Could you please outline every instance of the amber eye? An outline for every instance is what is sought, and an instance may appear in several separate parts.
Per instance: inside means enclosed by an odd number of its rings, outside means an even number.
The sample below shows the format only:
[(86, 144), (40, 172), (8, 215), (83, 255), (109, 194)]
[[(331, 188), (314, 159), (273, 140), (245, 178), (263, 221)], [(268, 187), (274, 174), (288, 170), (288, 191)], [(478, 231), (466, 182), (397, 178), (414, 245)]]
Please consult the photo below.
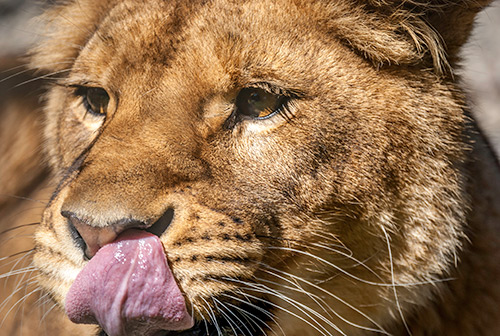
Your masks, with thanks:
[(102, 116), (106, 115), (110, 97), (104, 89), (96, 87), (78, 87), (75, 95), (81, 96), (83, 104), (87, 111), (93, 114), (98, 116)]
[(264, 119), (270, 117), (279, 111), (287, 101), (287, 97), (282, 95), (272, 93), (260, 88), (244, 88), (239, 93), (236, 99), (236, 111), (240, 117), (247, 117), (253, 119)]

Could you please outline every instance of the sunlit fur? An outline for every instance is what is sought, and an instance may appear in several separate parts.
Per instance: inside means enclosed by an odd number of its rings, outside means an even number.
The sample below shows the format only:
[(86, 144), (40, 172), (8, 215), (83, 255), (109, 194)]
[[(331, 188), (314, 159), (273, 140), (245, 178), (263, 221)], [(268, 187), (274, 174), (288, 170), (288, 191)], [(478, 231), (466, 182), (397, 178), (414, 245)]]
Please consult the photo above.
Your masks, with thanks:
[[(452, 76), (458, 49), (468, 36), (474, 16), (488, 1), (354, 1), (314, 1), (268, 0), (250, 1), (68, 0), (46, 12), (48, 38), (33, 51), (32, 66), (55, 77), (46, 102), (45, 145), (57, 187), (35, 235), (34, 266), (39, 270), (36, 281), (62, 308), (67, 291), (86, 262), (70, 235), (62, 210), (70, 211), (96, 228), (126, 217), (152, 224), (169, 208), (174, 208), (174, 220), (161, 238), (173, 273), (196, 320), (214, 324), (221, 335), (451, 335), (495, 335), (499, 331), (498, 242), (499, 167), (473, 126), (469, 126), (462, 95)], [(239, 89), (265, 84), (292, 96), (286, 112), (264, 120), (244, 120), (226, 128)], [(74, 95), (74, 84), (105, 88), (111, 98), (105, 118), (86, 113), (80, 98)]]

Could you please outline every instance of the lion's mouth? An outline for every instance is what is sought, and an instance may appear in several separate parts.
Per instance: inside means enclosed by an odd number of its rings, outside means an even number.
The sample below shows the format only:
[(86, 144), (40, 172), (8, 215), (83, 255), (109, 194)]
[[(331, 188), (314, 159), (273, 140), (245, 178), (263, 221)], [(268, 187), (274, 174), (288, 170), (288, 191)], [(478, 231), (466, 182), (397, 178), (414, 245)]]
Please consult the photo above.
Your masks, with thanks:
[[(205, 321), (197, 321), (193, 327), (187, 330), (177, 331), (160, 331), (153, 336), (257, 336), (257, 335), (261, 336), (265, 335), (264, 329), (269, 329), (269, 323), (272, 321), (270, 313), (266, 312), (269, 308), (267, 305), (253, 302), (251, 306), (243, 307), (239, 307), (240, 311), (245, 311), (248, 317), (240, 316), (239, 318), (233, 317), (230, 322), (228, 319), (218, 319), (217, 324)], [(97, 336), (109, 336), (103, 329)]]
[(155, 335), (162, 334), (162, 330), (185, 330), (194, 326), (194, 320), (187, 311), (184, 298), (167, 263), (166, 257), (161, 243), (157, 236), (141, 230), (128, 230), (120, 235), (115, 241), (102, 247), (79, 274), (70, 289), (66, 299), (66, 313), (73, 322), (80, 323), (99, 324), (109, 336), (136, 335)]
[(115, 241), (102, 247), (78, 275), (66, 297), (66, 313), (74, 323), (97, 324), (103, 329), (99, 336), (123, 336), (128, 335), (163, 336), (177, 336), (250, 335), (254, 336), (264, 334), (263, 329), (268, 328), (268, 323), (271, 315), (264, 301), (253, 302), (245, 301), (231, 303), (232, 311), (226, 311), (226, 318), (218, 318), (216, 322), (200, 321), (195, 322), (192, 316), (187, 312), (186, 303), (170, 269), (161, 243), (157, 236), (143, 230), (130, 229), (120, 234)]

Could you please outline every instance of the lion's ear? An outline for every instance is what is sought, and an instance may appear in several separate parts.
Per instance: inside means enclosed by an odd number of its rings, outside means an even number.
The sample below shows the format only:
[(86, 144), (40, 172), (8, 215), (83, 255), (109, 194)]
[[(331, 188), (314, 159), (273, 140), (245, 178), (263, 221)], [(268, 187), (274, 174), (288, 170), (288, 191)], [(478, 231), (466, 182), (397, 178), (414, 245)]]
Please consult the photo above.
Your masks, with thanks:
[[(438, 72), (442, 72), (448, 63), (454, 63), (459, 48), (468, 38), (476, 14), (491, 2), (490, 0), (366, 0), (347, 0), (347, 2), (340, 1), (330, 7), (339, 9), (338, 14), (345, 13), (333, 21), (340, 36), (352, 46), (378, 65), (391, 63), (396, 64), (415, 64), (428, 61)], [(347, 6), (349, 15), (345, 15)]]

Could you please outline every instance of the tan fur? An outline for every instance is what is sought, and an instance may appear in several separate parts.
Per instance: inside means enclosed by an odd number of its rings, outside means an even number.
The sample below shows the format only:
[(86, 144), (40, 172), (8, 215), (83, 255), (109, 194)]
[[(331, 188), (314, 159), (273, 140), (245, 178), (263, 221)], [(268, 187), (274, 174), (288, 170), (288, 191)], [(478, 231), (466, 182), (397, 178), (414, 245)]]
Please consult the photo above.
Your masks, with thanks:
[[(123, 1), (82, 0), (65, 2), (47, 12), (49, 38), (33, 52), (32, 66), (57, 75), (57, 83), (47, 94), (45, 139), (56, 188), (35, 236), (34, 263), (39, 270), (38, 282), (62, 308), (68, 288), (85, 264), (82, 250), (75, 245), (61, 211), (70, 211), (96, 230), (127, 217), (151, 225), (168, 209), (174, 209), (174, 220), (161, 238), (175, 277), (198, 321), (221, 308), (218, 303), (235, 304), (241, 300), (266, 301), (274, 317), (267, 322), (276, 334), (295, 335), (500, 335), (498, 304), (500, 300), (499, 273), (500, 175), (497, 161), (464, 112), (464, 98), (454, 82), (451, 69), (456, 64), (458, 47), (467, 39), (474, 16), (488, 1), (288, 1)], [(241, 88), (264, 83), (293, 94), (290, 104), (290, 121), (278, 115), (266, 120), (246, 120), (226, 128), (236, 96)], [(71, 85), (103, 87), (111, 97), (105, 119), (87, 114)]]

